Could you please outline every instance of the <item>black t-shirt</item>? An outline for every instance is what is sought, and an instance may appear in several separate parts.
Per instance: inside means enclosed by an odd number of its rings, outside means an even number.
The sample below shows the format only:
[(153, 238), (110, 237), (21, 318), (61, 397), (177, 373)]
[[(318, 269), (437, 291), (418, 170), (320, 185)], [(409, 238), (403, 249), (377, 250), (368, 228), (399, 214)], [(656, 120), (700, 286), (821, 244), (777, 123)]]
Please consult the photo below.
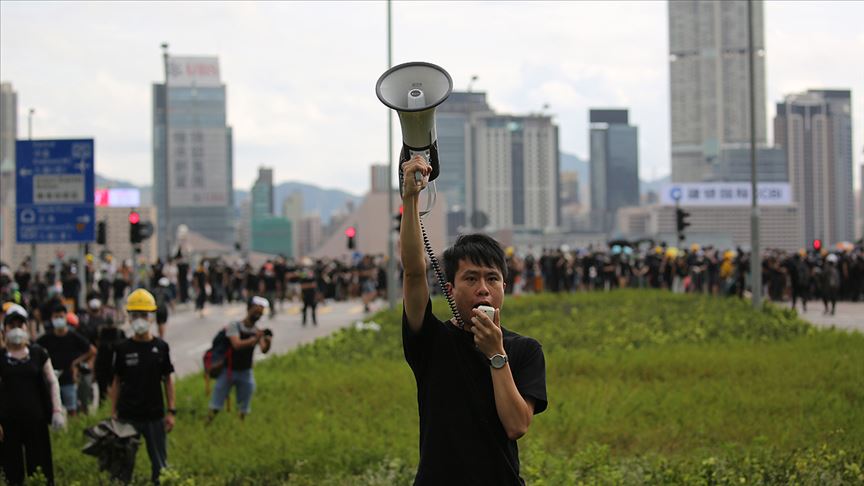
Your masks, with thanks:
[[(408, 327), (407, 318), (403, 311), (403, 351), (417, 381), (420, 424), (420, 462), (415, 480), (415, 485), (470, 484), (521, 485), (517, 442), (507, 437), (496, 411), (489, 360), (475, 349), (472, 334), (436, 318), (432, 313), (430, 301), (427, 305), (421, 331), (415, 334)], [(515, 384), (521, 395), (534, 399), (536, 415), (546, 409), (545, 361), (541, 346), (537, 341), (502, 328), (504, 345)]]
[(46, 381), (43, 372), (44, 365), (49, 358), (46, 350), (38, 345), (29, 345), (29, 355), (21, 360), (11, 357), (5, 348), (0, 348), (0, 421), (17, 421), (50, 422), (52, 409)]
[(117, 407), (117, 412), (120, 419), (139, 421), (156, 420), (164, 417), (164, 408), (162, 390), (162, 383), (174, 370), (170, 357), (168, 344), (154, 336), (150, 341), (141, 342), (130, 339), (118, 344), (115, 349), (114, 374), (119, 377), (120, 386)]
[(90, 348), (90, 342), (84, 337), (73, 329), (70, 329), (64, 336), (58, 336), (51, 332), (40, 337), (37, 341), (38, 344), (47, 350), (52, 362), (53, 369), (62, 371), (58, 379), (60, 386), (73, 384), (71, 365), (73, 361), (82, 355), (88, 352)]

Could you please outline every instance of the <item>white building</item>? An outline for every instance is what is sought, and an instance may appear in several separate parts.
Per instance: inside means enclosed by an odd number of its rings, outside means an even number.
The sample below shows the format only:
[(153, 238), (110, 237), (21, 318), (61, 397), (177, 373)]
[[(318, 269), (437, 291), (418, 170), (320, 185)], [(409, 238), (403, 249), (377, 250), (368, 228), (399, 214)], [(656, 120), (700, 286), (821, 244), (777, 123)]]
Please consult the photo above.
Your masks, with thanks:
[(466, 175), (468, 190), (468, 215), (478, 211), (485, 213), (488, 219), (488, 229), (545, 229), (558, 227), (560, 223), (559, 192), (558, 129), (549, 116), (517, 116), (488, 114), (473, 116), (475, 158)]
[[(672, 182), (696, 182), (721, 179), (716, 176), (717, 165), (722, 163), (722, 150), (749, 147), (750, 138), (748, 42), (747, 1), (674, 0), (668, 2), (669, 28), (671, 139)], [(766, 143), (765, 74), (763, 1), (755, 0), (753, 4), (754, 47), (758, 55), (755, 59), (756, 142), (761, 147)]]
[[(738, 247), (749, 249), (751, 242), (750, 220), (751, 208), (747, 206), (685, 206), (681, 208), (690, 213), (686, 220), (691, 224), (685, 231), (686, 238), (685, 245), (698, 243), (704, 246), (710, 244), (720, 248), (733, 248)], [(628, 238), (650, 237), (658, 241), (664, 241), (673, 246), (678, 246), (676, 223), (676, 210), (675, 206), (653, 205), (652, 206), (623, 208), (618, 211), (618, 229), (621, 235)], [(805, 247), (801, 229), (797, 224), (798, 216), (797, 206), (792, 205), (784, 206), (767, 206), (761, 208), (760, 229), (760, 245), (762, 249), (781, 249), (793, 252)]]
[(854, 240), (854, 216), (855, 208), (853, 182), (851, 92), (847, 90), (810, 90), (805, 93), (788, 95), (783, 102), (777, 104), (777, 115), (775, 119), (775, 143), (785, 150), (794, 197), (800, 209), (798, 225), (803, 228), (805, 240), (822, 239), (827, 245)]

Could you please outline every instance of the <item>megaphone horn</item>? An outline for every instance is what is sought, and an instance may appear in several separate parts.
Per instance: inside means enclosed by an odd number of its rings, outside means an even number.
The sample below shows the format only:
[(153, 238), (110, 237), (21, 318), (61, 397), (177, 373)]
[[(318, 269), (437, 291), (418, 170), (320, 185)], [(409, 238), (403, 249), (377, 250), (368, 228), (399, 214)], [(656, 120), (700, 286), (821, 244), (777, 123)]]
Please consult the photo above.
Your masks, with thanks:
[(426, 157), (432, 167), (429, 181), (435, 180), (440, 172), (439, 166), (435, 120), (435, 108), (447, 99), (452, 91), (453, 83), (449, 73), (439, 66), (424, 62), (410, 62), (395, 66), (385, 72), (376, 82), (376, 93), (380, 101), (397, 112), (401, 125), (403, 148), (400, 154), (400, 164), (408, 160), (415, 154), (420, 154)]

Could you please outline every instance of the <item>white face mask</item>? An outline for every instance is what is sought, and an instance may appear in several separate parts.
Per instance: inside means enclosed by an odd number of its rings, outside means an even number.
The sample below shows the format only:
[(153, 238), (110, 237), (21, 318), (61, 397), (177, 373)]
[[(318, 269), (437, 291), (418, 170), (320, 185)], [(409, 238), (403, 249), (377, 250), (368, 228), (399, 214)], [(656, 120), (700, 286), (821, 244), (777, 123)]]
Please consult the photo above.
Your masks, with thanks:
[(52, 319), (52, 324), (55, 329), (65, 329), (67, 326), (67, 322), (65, 317), (57, 317)]
[(6, 332), (6, 340), (11, 344), (15, 345), (19, 345), (23, 344), (27, 341), (29, 337), (27, 332), (22, 328), (14, 328)]
[(142, 318), (138, 318), (131, 321), (131, 325), (132, 329), (135, 334), (140, 335), (145, 333), (150, 329), (150, 324), (148, 320)]

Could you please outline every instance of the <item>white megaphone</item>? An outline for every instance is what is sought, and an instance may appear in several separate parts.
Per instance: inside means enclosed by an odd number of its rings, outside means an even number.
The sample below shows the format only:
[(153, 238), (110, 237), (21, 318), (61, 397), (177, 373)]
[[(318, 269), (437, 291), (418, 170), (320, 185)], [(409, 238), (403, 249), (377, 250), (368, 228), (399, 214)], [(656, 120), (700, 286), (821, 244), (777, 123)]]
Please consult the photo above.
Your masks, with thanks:
[(385, 72), (376, 82), (376, 93), (381, 102), (398, 113), (401, 125), (403, 145), (400, 155), (400, 165), (417, 154), (423, 155), (433, 168), (429, 178), (430, 182), (437, 178), (440, 172), (435, 121), (435, 108), (448, 98), (453, 88), (452, 78), (444, 69), (434, 64), (423, 62), (410, 62), (395, 66)]

